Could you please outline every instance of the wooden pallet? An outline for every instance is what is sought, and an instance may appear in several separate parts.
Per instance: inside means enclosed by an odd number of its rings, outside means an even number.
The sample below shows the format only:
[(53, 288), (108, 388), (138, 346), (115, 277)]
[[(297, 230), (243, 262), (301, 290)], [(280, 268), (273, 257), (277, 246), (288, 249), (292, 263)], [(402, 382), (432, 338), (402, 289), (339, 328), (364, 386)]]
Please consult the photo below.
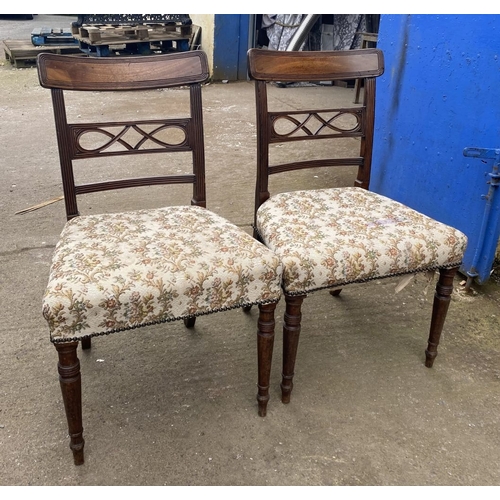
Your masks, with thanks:
[(184, 39), (189, 40), (192, 32), (192, 25), (164, 24), (139, 24), (135, 25), (94, 25), (72, 26), (72, 32), (74, 37), (78, 40), (90, 44), (110, 45), (114, 44), (139, 42), (147, 40), (161, 41), (165, 40)]
[(83, 25), (79, 27), (72, 26), (73, 37), (78, 41), (81, 50), (90, 55), (96, 56), (129, 55), (149, 55), (155, 53), (160, 53), (191, 50), (194, 38), (199, 34), (200, 28), (192, 25), (146, 24), (139, 25)]
[(49, 46), (34, 46), (31, 41), (21, 40), (3, 40), (5, 59), (15, 67), (29, 67), (36, 66), (36, 58), (38, 54), (47, 52), (59, 54), (81, 54), (80, 48), (76, 45), (71, 45), (67, 44), (63, 45), (58, 45), (52, 44)]

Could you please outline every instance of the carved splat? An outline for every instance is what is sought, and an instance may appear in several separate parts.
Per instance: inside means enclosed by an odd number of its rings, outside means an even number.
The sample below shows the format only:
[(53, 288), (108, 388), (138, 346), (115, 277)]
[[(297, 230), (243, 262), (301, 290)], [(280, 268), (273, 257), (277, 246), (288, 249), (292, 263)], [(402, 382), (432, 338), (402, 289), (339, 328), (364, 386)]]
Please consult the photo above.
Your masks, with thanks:
[(271, 128), (270, 135), (270, 142), (274, 142), (275, 140), (292, 139), (296, 136), (298, 140), (307, 137), (316, 137), (355, 136), (359, 136), (361, 131), (362, 109), (353, 109), (348, 111), (342, 110), (326, 110), (321, 112), (315, 111), (296, 113), (292, 112), (286, 113), (270, 113)]
[(175, 121), (151, 121), (127, 123), (114, 123), (111, 127), (105, 124), (75, 125), (70, 126), (75, 144), (75, 158), (98, 154), (102, 156), (128, 152), (144, 152), (189, 150), (188, 146), (186, 129), (188, 120), (177, 120)]

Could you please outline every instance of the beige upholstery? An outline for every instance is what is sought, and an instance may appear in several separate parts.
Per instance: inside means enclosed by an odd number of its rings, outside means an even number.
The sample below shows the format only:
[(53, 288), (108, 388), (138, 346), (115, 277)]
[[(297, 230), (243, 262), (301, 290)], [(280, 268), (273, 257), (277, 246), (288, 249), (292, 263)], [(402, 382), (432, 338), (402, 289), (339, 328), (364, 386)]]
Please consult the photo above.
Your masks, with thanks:
[(146, 325), (180, 319), (238, 307), (278, 301), (280, 297), (281, 265), (277, 257), (263, 245), (242, 230), (206, 209), (194, 206), (181, 206), (114, 214), (79, 216), (66, 223), (55, 251), (48, 284), (43, 303), (43, 314), (49, 325), (52, 342), (69, 341)]
[(378, 278), (426, 270), (459, 266), (466, 247), (467, 238), (463, 233), (384, 196), (356, 187), (301, 191), (277, 194), (261, 205), (257, 213), (257, 229), (264, 243), (278, 255), (284, 264), (284, 289), (287, 294), (302, 294), (315, 290)]

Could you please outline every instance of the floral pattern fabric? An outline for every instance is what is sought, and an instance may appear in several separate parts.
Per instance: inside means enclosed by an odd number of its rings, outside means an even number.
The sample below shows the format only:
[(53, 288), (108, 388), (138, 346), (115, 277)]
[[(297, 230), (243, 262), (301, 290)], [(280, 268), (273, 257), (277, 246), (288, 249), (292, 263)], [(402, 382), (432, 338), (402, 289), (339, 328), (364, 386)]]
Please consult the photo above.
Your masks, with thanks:
[(242, 230), (206, 209), (194, 206), (184, 206), (115, 214), (80, 216), (67, 222), (55, 250), (48, 284), (43, 302), (43, 314), (49, 325), (52, 342), (79, 340), (84, 337), (102, 334), (254, 304), (276, 302), (280, 299), (282, 267), (278, 258), (262, 244)]
[(277, 194), (266, 201), (258, 210), (256, 228), (265, 244), (279, 256), (284, 266), (283, 286), (286, 293), (300, 294), (315, 290), (378, 278), (444, 267), (452, 267), (460, 264), (467, 244), (467, 237), (458, 230), (430, 218), (400, 203), (364, 189), (353, 187), (303, 191)]

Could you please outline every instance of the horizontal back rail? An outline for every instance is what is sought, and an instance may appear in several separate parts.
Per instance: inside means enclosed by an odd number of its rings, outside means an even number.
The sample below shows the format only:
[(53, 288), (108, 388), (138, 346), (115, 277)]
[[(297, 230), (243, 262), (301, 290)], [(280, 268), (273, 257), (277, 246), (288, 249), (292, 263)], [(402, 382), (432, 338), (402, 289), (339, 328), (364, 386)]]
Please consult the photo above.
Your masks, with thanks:
[(362, 137), (362, 133), (358, 132), (353, 132), (351, 133), (335, 134), (313, 135), (308, 135), (293, 137), (288, 137), (282, 134), (278, 135), (270, 134), (269, 144), (274, 144), (288, 142), (297, 142), (307, 140), (335, 139), (353, 137)]
[(119, 189), (143, 186), (161, 185), (168, 184), (187, 184), (196, 182), (196, 177), (192, 174), (187, 174), (185, 175), (148, 177), (124, 179), (94, 183), (75, 185), (75, 194), (86, 194), (94, 192)]
[(319, 52), (295, 51), (279, 51), (260, 49), (249, 49), (249, 72), (251, 77), (256, 80), (293, 82), (308, 81), (318, 81), (338, 79), (354, 79), (380, 76), (384, 70), (383, 55), (379, 49), (360, 49), (344, 51), (323, 51)]
[(357, 158), (324, 159), (310, 160), (273, 165), (268, 167), (268, 175), (309, 168), (326, 167), (353, 166), (359, 166), (363, 165), (363, 158), (359, 157)]
[(185, 84), (205, 82), (209, 76), (208, 64), (205, 54), (200, 51), (192, 51), (172, 54), (136, 57), (105, 57), (99, 58), (93, 57), (85, 58), (67, 55), (63, 60), (55, 54), (43, 53), (38, 56), (39, 80), (42, 87), (47, 88), (56, 88), (64, 90), (103, 91), (130, 90), (164, 88)]

